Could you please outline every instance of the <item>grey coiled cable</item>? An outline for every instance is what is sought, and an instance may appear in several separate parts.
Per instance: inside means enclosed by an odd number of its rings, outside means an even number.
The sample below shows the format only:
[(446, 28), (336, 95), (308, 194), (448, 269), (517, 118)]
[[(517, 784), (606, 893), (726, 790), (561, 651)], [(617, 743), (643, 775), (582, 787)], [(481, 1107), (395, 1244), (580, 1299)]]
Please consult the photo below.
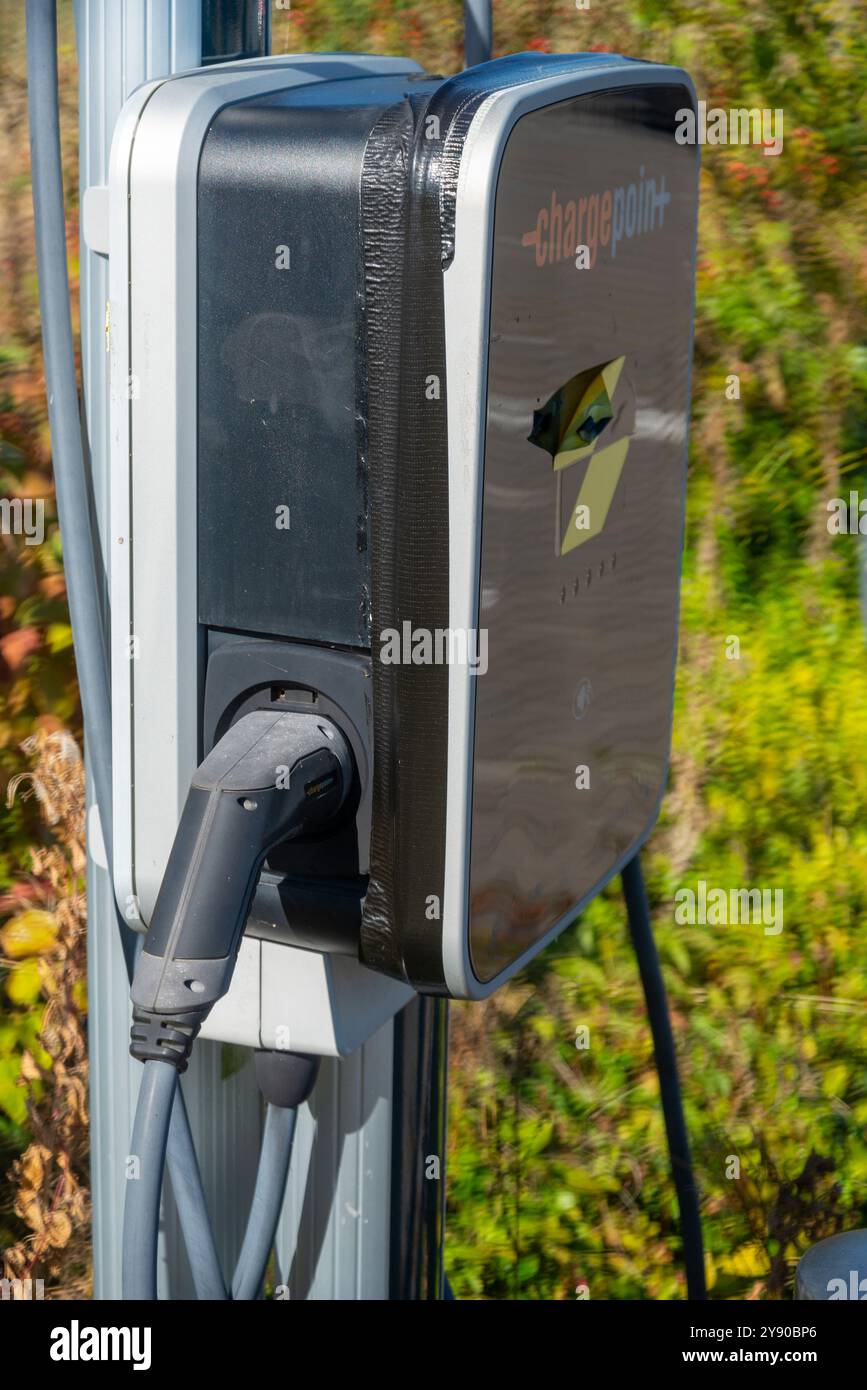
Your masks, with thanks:
[(268, 1105), (260, 1160), (252, 1203), (244, 1238), (232, 1283), (232, 1296), (235, 1301), (258, 1299), (274, 1239), (282, 1205), (291, 1158), (297, 1119), (297, 1110)]

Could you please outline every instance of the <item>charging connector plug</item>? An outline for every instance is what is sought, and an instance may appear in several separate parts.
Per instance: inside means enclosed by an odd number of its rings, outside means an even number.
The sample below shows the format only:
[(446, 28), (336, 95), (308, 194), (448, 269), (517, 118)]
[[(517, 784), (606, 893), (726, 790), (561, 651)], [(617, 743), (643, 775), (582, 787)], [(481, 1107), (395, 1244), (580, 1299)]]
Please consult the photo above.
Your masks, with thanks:
[(333, 721), (313, 714), (264, 710), (250, 713), (232, 726), (195, 772), (132, 984), (133, 1021), (130, 1052), (141, 1061), (162, 1059), (184, 1072), (194, 1040), (213, 1005), (228, 990), (259, 873), (269, 851), (282, 841), (323, 830), (343, 808), (353, 782), (353, 760), (347, 740)]

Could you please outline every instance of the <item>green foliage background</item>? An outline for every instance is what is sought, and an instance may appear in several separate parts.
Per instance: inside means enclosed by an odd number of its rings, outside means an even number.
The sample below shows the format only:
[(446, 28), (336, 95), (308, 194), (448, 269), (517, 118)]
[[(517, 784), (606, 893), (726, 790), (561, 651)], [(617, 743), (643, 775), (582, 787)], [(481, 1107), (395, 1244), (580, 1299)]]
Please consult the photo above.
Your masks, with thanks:
[[(33, 235), (26, 111), (23, 5), (4, 0), (0, 4), (0, 497), (42, 498), (45, 502), (46, 542), (28, 547), (22, 537), (0, 535), (0, 1254), (26, 1231), (11, 1211), (13, 1194), (6, 1180), (10, 1162), (26, 1146), (26, 1090), (20, 1083), (21, 1058), (25, 1047), (44, 1064), (51, 1061), (38, 1043), (45, 1002), (41, 992), (38, 958), (53, 939), (39, 928), (50, 887), (33, 876), (30, 847), (41, 843), (46, 833), (36, 800), (19, 796), (7, 807), (5, 796), (10, 778), (30, 769), (20, 745), (36, 728), (70, 727), (77, 731), (78, 703), (50, 465), (50, 447), (45, 406)], [(77, 90), (71, 9), (66, 6), (61, 29), (62, 107), (71, 276), (77, 280)]]
[[(582, 11), (569, 0), (494, 0), (496, 52), (600, 49), (684, 65), (709, 105), (783, 108), (786, 145), (775, 160), (753, 148), (707, 147), (704, 152), (689, 508), (672, 778), (661, 824), (645, 856), (658, 937), (672, 1004), (703, 1204), (712, 1297), (787, 1297), (797, 1255), (821, 1235), (867, 1223), (867, 954), (863, 924), (867, 900), (867, 656), (859, 602), (860, 540), (828, 536), (826, 502), (863, 484), (867, 452), (867, 108), (867, 10), (843, 0), (594, 0)], [(676, 1218), (648, 1031), (618, 896), (612, 889), (514, 984), (483, 1006), (453, 1006), (447, 1262), (455, 1294), (464, 1298), (572, 1298), (583, 1284), (594, 1299), (682, 1297)], [(2, 288), (0, 292), (0, 416), (5, 494), (49, 487), (29, 214), (18, 5), (0, 7), (3, 132)], [(17, 746), (36, 718), (75, 718), (57, 543), (27, 552), (12, 538), (0, 548), (0, 651), (7, 662), (0, 701), (0, 771), (21, 770)], [(463, 15), (458, 0), (300, 0), (274, 13), (276, 51), (346, 49), (409, 53), (436, 72), (459, 67)], [(784, 888), (785, 930), (770, 938), (754, 927), (676, 927), (673, 894), (701, 877), (718, 886)], [(0, 1020), (0, 1139), (14, 1150), (24, 1139), (12, 1084), (21, 1048), (34, 1026), (32, 1007), (8, 1000)], [(2, 908), (11, 913), (27, 895), (25, 847), (36, 831), (19, 808), (6, 818), (0, 864)], [(69, 76), (67, 129), (74, 136), (75, 93)], [(726, 399), (726, 378), (740, 376), (740, 400)], [(590, 1028), (590, 1049), (574, 1046), (579, 1024)], [(740, 660), (725, 657), (730, 636), (740, 639)], [(67, 25), (65, 73), (73, 72)]]

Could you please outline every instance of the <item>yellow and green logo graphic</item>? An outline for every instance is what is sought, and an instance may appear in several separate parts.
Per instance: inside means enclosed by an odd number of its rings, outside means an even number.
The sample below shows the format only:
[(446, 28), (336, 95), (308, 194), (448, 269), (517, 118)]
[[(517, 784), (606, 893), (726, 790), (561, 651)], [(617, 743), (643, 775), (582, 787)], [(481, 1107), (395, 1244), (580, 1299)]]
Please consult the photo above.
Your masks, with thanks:
[[(568, 381), (534, 414), (533, 428), (528, 441), (551, 454), (557, 485), (557, 553), (562, 557), (603, 531), (629, 449), (630, 439), (626, 437), (598, 450), (597, 440), (615, 416), (613, 399), (625, 360), (620, 358), (582, 371)], [(586, 461), (586, 471), (566, 529), (562, 530), (562, 481), (565, 470)]]

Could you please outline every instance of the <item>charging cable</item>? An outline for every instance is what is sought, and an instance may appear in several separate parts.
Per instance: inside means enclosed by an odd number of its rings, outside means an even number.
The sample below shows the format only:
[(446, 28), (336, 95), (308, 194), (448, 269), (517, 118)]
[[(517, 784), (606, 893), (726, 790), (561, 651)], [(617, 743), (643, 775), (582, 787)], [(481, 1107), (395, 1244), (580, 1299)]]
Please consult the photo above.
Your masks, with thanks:
[(688, 1297), (691, 1301), (706, 1299), (703, 1244), (699, 1202), (683, 1109), (676, 1054), (664, 982), (654, 938), (640, 858), (637, 853), (622, 871), (622, 884), (632, 942), (639, 968), (650, 1023), (672, 1174), (678, 1201)]

